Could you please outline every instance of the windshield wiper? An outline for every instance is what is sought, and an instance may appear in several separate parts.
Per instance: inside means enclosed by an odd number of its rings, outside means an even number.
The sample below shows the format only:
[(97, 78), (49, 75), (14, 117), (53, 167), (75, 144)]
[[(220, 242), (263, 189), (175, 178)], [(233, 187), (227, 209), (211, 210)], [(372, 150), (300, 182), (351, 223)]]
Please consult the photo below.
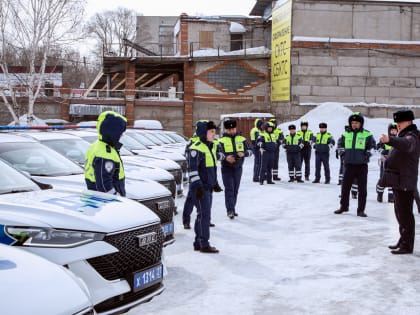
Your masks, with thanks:
[(30, 189), (15, 189), (17, 190), (13, 190), (2, 192), (0, 194), (6, 194), (15, 193), (30, 192), (34, 190)]

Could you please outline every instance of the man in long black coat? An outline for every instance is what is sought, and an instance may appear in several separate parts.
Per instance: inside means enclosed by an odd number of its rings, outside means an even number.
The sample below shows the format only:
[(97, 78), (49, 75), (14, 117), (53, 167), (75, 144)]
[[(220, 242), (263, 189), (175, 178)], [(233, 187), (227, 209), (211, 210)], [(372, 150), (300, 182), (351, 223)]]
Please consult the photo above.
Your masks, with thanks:
[(409, 254), (413, 253), (415, 232), (415, 221), (413, 213), (413, 205), (414, 195), (417, 189), (418, 170), (420, 150), (420, 132), (414, 123), (413, 125), (414, 115), (411, 110), (404, 110), (393, 113), (393, 117), (398, 129), (398, 136), (381, 135), (380, 142), (391, 145), (392, 149), (385, 163), (385, 168), (383, 176), (381, 180), (384, 187), (392, 187), (394, 194), (394, 207), (395, 213), (399, 226), (400, 238), (397, 244), (389, 246), (392, 254)]

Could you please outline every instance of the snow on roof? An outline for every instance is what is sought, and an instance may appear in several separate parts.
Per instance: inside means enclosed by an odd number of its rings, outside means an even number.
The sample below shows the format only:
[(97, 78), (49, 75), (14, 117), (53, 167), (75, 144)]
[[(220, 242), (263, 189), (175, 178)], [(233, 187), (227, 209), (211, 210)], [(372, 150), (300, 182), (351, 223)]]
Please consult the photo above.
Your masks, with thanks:
[(220, 120), (224, 120), (226, 118), (261, 118), (274, 117), (274, 115), (270, 113), (233, 113), (229, 114), (224, 114), (220, 115)]
[(224, 50), (212, 49), (205, 49), (197, 50), (193, 52), (193, 57), (208, 56), (221, 56), (236, 55), (240, 55), (263, 54), (267, 54), (271, 53), (271, 50), (266, 47), (262, 46), (258, 47), (250, 48), (248, 48), (245, 50), (237, 50), (229, 52), (225, 52)]
[(420, 41), (400, 41), (392, 40), (372, 39), (350, 38), (341, 38), (321, 37), (299, 36), (294, 36), (292, 41), (297, 41), (318, 42), (341, 43), (366, 43), (389, 44), (403, 44), (420, 45)]
[(230, 25), (230, 33), (244, 33), (246, 32), (246, 28), (241, 24), (236, 22), (231, 22)]
[[(31, 124), (29, 125), (34, 126), (48, 126), (45, 122), (45, 121), (33, 115), (33, 120)], [(27, 117), (28, 119), (27, 114), (25, 114), (19, 117), (19, 125), (22, 126), (28, 126)], [(15, 126), (16, 124), (14, 121), (10, 123), (9, 122), (8, 126)]]
[(163, 128), (163, 127), (160, 121), (156, 120), (135, 120), (134, 123), (134, 128), (151, 129), (158, 130), (162, 130)]

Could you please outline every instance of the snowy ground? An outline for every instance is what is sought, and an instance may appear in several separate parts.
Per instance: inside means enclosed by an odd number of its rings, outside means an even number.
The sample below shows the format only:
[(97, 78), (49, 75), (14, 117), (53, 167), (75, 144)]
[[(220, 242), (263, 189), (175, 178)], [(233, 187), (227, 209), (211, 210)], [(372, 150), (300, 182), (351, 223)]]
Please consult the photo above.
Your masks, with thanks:
[[(393, 204), (376, 202), (375, 186), (379, 172), (377, 161), (378, 155), (374, 154), (369, 165), (368, 193), (366, 211), (368, 218), (356, 217), (357, 200), (351, 200), (349, 213), (338, 215), (332, 213), (339, 207), (338, 162), (333, 153), (330, 158), (332, 181), (329, 185), (322, 184), (302, 183), (287, 183), (287, 169), (283, 149), (280, 158), (280, 174), (282, 181), (272, 185), (261, 186), (252, 182), (251, 172), (253, 159), (249, 158), (245, 164), (237, 209), (239, 216), (232, 221), (226, 216), (223, 193), (214, 194), (212, 220), (217, 226), (211, 229), (211, 243), (221, 251), (218, 255), (194, 252), (192, 246), (194, 231), (182, 229), (181, 213), (176, 216), (176, 242), (165, 249), (168, 274), (165, 280), (166, 290), (150, 302), (131, 310), (128, 314), (188, 315), (239, 314), (243, 315), (256, 314), (420, 314), (420, 301), (418, 297), (420, 290), (420, 241), (416, 243), (413, 255), (391, 255), (386, 245), (395, 243), (398, 237), (397, 225), (393, 211)], [(365, 127), (374, 132), (376, 140), (382, 130), (386, 131), (388, 120), (373, 119), (367, 121)], [(337, 139), (350, 112), (335, 110), (336, 117), (331, 123), (341, 127), (333, 133)], [(314, 113), (307, 115), (311, 129), (315, 132), (325, 113)], [(314, 174), (314, 154), (311, 166), (311, 181)], [(420, 220), (415, 207), (415, 220)], [(183, 207), (182, 198), (179, 203)]]

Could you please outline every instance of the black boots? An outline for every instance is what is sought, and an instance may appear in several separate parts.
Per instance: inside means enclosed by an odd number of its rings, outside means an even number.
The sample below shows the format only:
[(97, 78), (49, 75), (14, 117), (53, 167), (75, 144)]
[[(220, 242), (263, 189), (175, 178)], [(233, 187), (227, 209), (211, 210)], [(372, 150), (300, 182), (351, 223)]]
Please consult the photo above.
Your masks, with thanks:
[(312, 181), (312, 183), (320, 183), (320, 179), (314, 179), (316, 180)]
[(377, 201), (381, 203), (383, 202), (383, 192), (378, 192), (377, 195)]
[(341, 208), (333, 212), (336, 214), (341, 214), (345, 212), (348, 212), (350, 210)]
[(279, 177), (275, 175), (274, 177), (273, 175), (273, 180), (275, 181), (279, 181), (282, 179), (280, 178)]

